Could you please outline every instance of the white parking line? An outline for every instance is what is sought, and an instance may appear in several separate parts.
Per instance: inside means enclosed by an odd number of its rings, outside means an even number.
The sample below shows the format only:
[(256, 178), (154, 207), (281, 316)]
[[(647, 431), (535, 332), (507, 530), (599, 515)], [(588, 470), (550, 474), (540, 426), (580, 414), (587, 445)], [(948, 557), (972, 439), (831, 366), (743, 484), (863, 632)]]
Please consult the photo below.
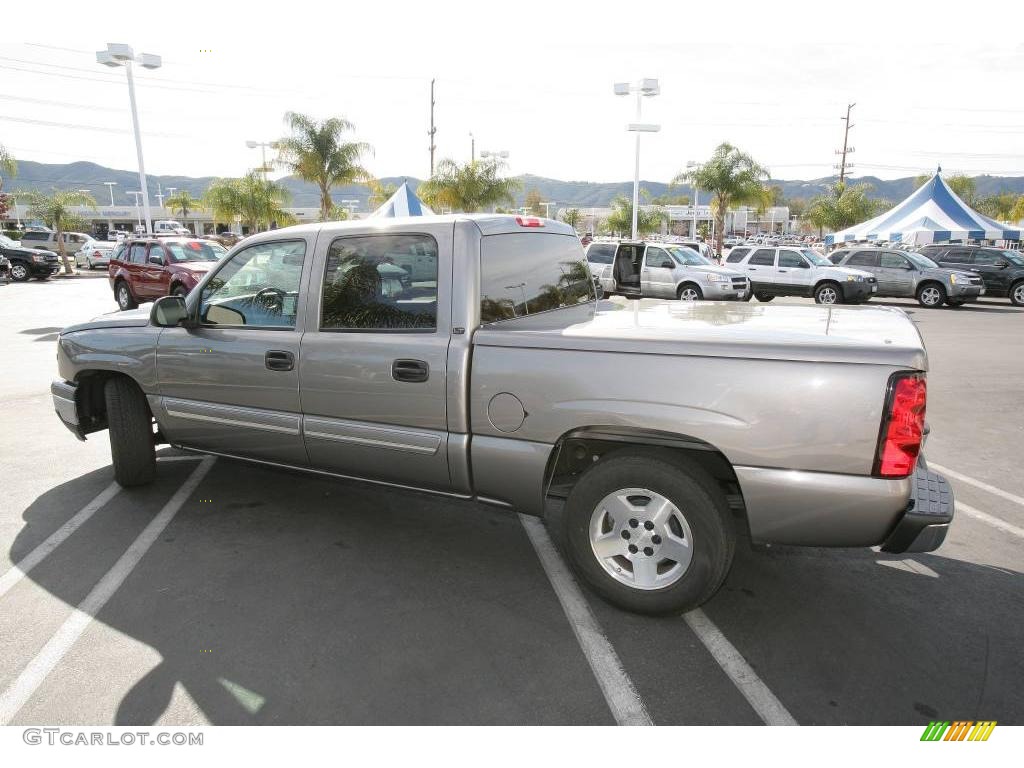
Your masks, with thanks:
[(1024, 538), (1024, 528), (1018, 527), (991, 515), (990, 515), (960, 501), (956, 501), (956, 506), (957, 510), (971, 517), (986, 523), (998, 529), (1020, 538)]
[(56, 531), (16, 563), (0, 577), (0, 597), (9, 590), (101, 508), (117, 495), (121, 488), (116, 482), (112, 482), (100, 493)]
[(0, 724), (7, 726), (74, 644), (93, 618), (104, 606), (132, 571), (213, 466), (216, 457), (206, 457), (151, 521), (121, 557), (93, 589), (10, 686), (0, 696)]
[(602, 632), (579, 588), (550, 538), (541, 519), (519, 514), (523, 526), (572, 628), (618, 725), (653, 725), (651, 719), (631, 680), (626, 673), (616, 652)]
[(1024, 507), (1024, 497), (1019, 496), (965, 475), (943, 466), (929, 461), (928, 467), (951, 477), (962, 482), (969, 484)]
[(737, 650), (706, 615), (700, 608), (684, 613), (683, 618), (764, 722), (769, 725), (797, 725), (798, 723), (768, 688)]
[(198, 461), (205, 457), (203, 454), (197, 454), (195, 455), (180, 455), (158, 456), (155, 461), (162, 462), (189, 461)]

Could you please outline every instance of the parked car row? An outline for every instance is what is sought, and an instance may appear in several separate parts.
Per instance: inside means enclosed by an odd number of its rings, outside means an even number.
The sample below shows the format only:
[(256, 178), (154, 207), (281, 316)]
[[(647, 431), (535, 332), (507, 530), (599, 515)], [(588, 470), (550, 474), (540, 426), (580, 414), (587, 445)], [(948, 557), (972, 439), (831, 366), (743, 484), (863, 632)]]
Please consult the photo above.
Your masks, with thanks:
[(34, 278), (42, 280), (48, 278), (60, 270), (60, 264), (58, 255), (52, 251), (40, 250), (23, 246), (20, 242), (12, 240), (4, 235), (0, 235), (0, 252), (9, 262), (9, 275), (12, 280), (22, 282)]
[(1008, 297), (1014, 306), (1024, 306), (1024, 256), (1021, 252), (984, 246), (944, 245), (935, 244), (923, 247), (920, 251), (921, 255), (929, 258), (943, 266), (963, 270), (978, 275), (984, 284), (986, 295)]
[(878, 293), (877, 279), (869, 272), (837, 266), (811, 248), (789, 247), (761, 247), (743, 246), (732, 249), (725, 259), (725, 263), (741, 273), (745, 273), (750, 282), (750, 293), (745, 297), (749, 300), (751, 295), (764, 303), (778, 296), (796, 296), (813, 297), (818, 304), (859, 304)]

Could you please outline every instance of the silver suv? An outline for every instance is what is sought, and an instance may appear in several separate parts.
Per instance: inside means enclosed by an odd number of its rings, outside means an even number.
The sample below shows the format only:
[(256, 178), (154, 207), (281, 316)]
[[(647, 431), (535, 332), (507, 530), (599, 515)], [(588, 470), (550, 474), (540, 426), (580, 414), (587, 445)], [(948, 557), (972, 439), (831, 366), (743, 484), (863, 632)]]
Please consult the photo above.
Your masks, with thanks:
[(982, 278), (964, 270), (942, 268), (925, 255), (894, 249), (867, 248), (839, 249), (830, 254), (828, 258), (832, 263), (846, 267), (854, 267), (870, 272), (876, 276), (878, 283), (877, 295), (883, 297), (916, 298), (922, 306), (930, 308), (938, 307), (945, 303), (953, 307), (975, 300), (984, 293)]
[(818, 304), (862, 303), (878, 292), (876, 277), (869, 272), (836, 266), (816, 251), (795, 246), (777, 247), (742, 246), (732, 249), (726, 258), (726, 264), (746, 273), (751, 285), (751, 293), (745, 297), (748, 301), (751, 295), (763, 302), (771, 301), (775, 296), (798, 296), (813, 297)]
[(586, 254), (592, 272), (606, 294), (616, 293), (635, 298), (672, 298), (691, 301), (706, 299), (729, 300), (742, 299), (747, 293), (750, 286), (741, 272), (716, 265), (690, 248), (676, 244), (657, 242), (595, 243), (589, 245)]

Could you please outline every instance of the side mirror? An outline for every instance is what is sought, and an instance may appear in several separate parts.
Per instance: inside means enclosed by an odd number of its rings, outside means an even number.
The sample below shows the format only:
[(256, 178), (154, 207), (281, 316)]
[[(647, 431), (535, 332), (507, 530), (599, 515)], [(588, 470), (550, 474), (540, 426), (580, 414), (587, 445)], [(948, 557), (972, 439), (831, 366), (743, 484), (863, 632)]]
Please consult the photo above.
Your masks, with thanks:
[(1003, 269), (1009, 266), (1009, 262), (1002, 259), (1000, 259), (995, 262), (995, 266), (998, 268)]
[(169, 328), (178, 326), (188, 319), (188, 313), (184, 296), (172, 295), (159, 298), (154, 302), (151, 312), (150, 319), (151, 324), (157, 327)]
[(162, 258), (158, 256), (149, 256), (148, 259), (149, 263), (152, 264), (163, 266), (164, 263)]

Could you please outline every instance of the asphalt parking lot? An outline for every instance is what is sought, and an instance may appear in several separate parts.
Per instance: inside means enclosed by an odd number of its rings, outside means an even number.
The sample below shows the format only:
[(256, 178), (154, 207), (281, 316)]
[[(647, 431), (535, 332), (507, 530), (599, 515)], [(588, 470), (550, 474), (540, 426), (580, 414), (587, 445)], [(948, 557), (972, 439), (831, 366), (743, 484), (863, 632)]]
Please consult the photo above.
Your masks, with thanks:
[[(911, 301), (884, 302), (907, 310), (925, 337), (930, 352), (928, 460), (948, 475), (957, 493), (959, 512), (946, 543), (935, 553), (891, 557), (870, 550), (740, 549), (725, 587), (700, 612), (657, 620), (621, 612), (585, 591), (566, 593), (556, 551), (545, 554), (543, 532), (513, 514), (483, 505), (286, 472), (222, 459), (188, 458), (164, 447), (156, 484), (137, 491), (113, 486), (105, 432), (78, 443), (53, 414), (48, 385), (55, 372), (54, 340), (60, 327), (116, 308), (104, 277), (96, 276), (0, 286), (0, 338), (6, 357), (0, 389), (0, 721), (15, 724), (611, 724), (622, 718), (611, 702), (622, 701), (655, 724), (923, 724), (934, 718), (1024, 724), (1024, 476), (1021, 472), (1024, 312), (997, 298), (954, 310), (924, 310)], [(53, 535), (78, 525), (57, 547)]]

